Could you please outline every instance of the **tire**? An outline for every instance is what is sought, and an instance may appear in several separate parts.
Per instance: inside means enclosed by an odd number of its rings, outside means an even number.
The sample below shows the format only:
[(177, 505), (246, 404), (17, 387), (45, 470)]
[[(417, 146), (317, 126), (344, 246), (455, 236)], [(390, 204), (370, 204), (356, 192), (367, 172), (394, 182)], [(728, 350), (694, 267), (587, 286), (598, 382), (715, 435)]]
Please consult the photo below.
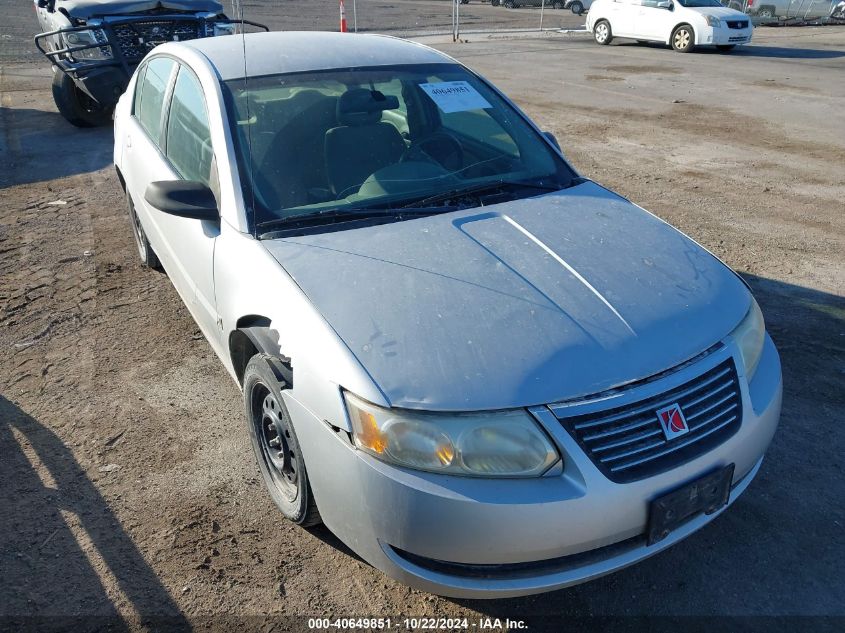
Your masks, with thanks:
[(670, 41), (673, 49), (678, 52), (685, 53), (691, 52), (695, 46), (695, 37), (694, 32), (691, 26), (686, 24), (682, 24), (675, 28), (672, 33)]
[(573, 14), (577, 15), (581, 15), (584, 11), (584, 7), (582, 3), (578, 0), (570, 4), (570, 9)]
[(500, 0), (491, 0), (491, 6), (496, 7), (500, 5)]
[(609, 45), (613, 38), (612, 32), (610, 24), (607, 20), (600, 20), (594, 25), (593, 30), (594, 39), (598, 44), (605, 45)]
[(243, 388), (244, 405), (250, 438), (259, 469), (271, 498), (284, 516), (292, 522), (303, 527), (313, 526), (322, 523), (309, 482), (299, 443), (292, 422), (281, 395), (282, 386), (269, 365), (270, 356), (257, 353), (248, 363), (244, 373)]
[(728, 52), (734, 49), (736, 45), (731, 44), (729, 45), (718, 45), (716, 46), (717, 50), (724, 52)]
[(150, 244), (135, 210), (134, 204), (128, 192), (126, 196), (127, 201), (128, 213), (139, 256), (141, 260), (142, 266), (157, 270), (162, 270), (161, 263)]
[(55, 69), (53, 74), (52, 87), (53, 98), (59, 112), (68, 122), (77, 127), (86, 128), (102, 126), (111, 122), (113, 107), (104, 107), (95, 101), (77, 87), (72, 78), (62, 71)]
[(514, 9), (516, 6), (513, 0), (506, 0), (503, 4), (503, 6), (507, 9)]
[(773, 7), (768, 6), (764, 6), (759, 9), (756, 15), (761, 18), (772, 18), (776, 17), (775, 11)]

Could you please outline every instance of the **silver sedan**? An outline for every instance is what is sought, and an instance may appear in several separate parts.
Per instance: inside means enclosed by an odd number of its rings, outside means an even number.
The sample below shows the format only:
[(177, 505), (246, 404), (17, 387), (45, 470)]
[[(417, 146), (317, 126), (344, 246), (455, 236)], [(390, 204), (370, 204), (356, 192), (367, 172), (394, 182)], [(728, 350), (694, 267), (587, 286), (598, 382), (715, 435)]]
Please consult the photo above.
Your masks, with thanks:
[(600, 576), (659, 552), (708, 523), (742, 494), (756, 473), (777, 426), (781, 407), (781, 367), (758, 306), (742, 279), (697, 243), (636, 205), (576, 173), (551, 134), (544, 134), (507, 98), (482, 78), (441, 52), (396, 38), (332, 33), (269, 33), (164, 44), (139, 66), (116, 109), (114, 158), (142, 263), (164, 269), (221, 361), (242, 390), (248, 431), (269, 494), (287, 519), (305, 526), (321, 521), (358, 555), (396, 579), (436, 593), (467, 597), (515, 596), (560, 588)]

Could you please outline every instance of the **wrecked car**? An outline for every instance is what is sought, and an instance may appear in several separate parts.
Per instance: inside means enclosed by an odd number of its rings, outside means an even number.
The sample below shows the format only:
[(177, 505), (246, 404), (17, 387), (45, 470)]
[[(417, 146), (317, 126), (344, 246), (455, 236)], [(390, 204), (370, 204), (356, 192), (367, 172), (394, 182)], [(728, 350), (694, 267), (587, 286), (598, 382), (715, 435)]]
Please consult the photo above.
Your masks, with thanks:
[(779, 357), (751, 291), (739, 275), (686, 235), (626, 199), (575, 172), (551, 134), (545, 134), (500, 91), (454, 59), (423, 45), (385, 36), (284, 32), (163, 44), (144, 60), (115, 110), (114, 162), (126, 199), (135, 248), (144, 266), (164, 269), (215, 352), (242, 391), (246, 429), (267, 490), (285, 518), (302, 526), (322, 522), (363, 559), (396, 579), (427, 591), (457, 597), (508, 597), (556, 589), (601, 576), (656, 554), (710, 523), (744, 492), (759, 469), (780, 417), (782, 385)]
[(35, 36), (35, 45), (53, 65), (52, 91), (55, 103), (62, 116), (72, 124), (82, 128), (105, 124), (111, 120), (113, 108), (126, 86), (133, 72), (144, 56), (156, 46), (165, 42), (182, 41), (234, 33), (238, 23), (228, 19), (220, 2), (216, 0), (34, 0), (41, 33)]

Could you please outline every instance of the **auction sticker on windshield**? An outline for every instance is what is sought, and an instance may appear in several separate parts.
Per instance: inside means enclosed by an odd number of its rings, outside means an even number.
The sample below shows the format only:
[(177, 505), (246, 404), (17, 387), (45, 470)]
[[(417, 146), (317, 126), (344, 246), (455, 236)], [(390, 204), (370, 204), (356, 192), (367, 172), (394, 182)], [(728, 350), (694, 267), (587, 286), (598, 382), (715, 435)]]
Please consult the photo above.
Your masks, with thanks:
[(421, 87), (445, 114), (471, 110), (492, 108), (491, 104), (466, 81), (453, 81), (451, 82), (425, 83), (419, 84)]

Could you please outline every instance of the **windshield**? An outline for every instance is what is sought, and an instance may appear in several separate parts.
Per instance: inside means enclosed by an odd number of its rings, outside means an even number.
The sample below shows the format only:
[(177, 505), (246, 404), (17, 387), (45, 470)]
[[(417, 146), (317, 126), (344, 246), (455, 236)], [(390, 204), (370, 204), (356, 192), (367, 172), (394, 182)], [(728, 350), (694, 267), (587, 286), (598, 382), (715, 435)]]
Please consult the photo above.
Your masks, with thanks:
[[(434, 64), (425, 66), (395, 66), (266, 76), (226, 82), (230, 119), (237, 150), (245, 199), (254, 212), (253, 227), (318, 213), (404, 206), (448, 191), (475, 190), (487, 183), (519, 181), (551, 189), (569, 186), (575, 174), (521, 116), (482, 81), (457, 64)], [(526, 188), (521, 195), (536, 195), (537, 189)]]
[(689, 8), (721, 7), (724, 6), (717, 0), (677, 0), (681, 6)]

